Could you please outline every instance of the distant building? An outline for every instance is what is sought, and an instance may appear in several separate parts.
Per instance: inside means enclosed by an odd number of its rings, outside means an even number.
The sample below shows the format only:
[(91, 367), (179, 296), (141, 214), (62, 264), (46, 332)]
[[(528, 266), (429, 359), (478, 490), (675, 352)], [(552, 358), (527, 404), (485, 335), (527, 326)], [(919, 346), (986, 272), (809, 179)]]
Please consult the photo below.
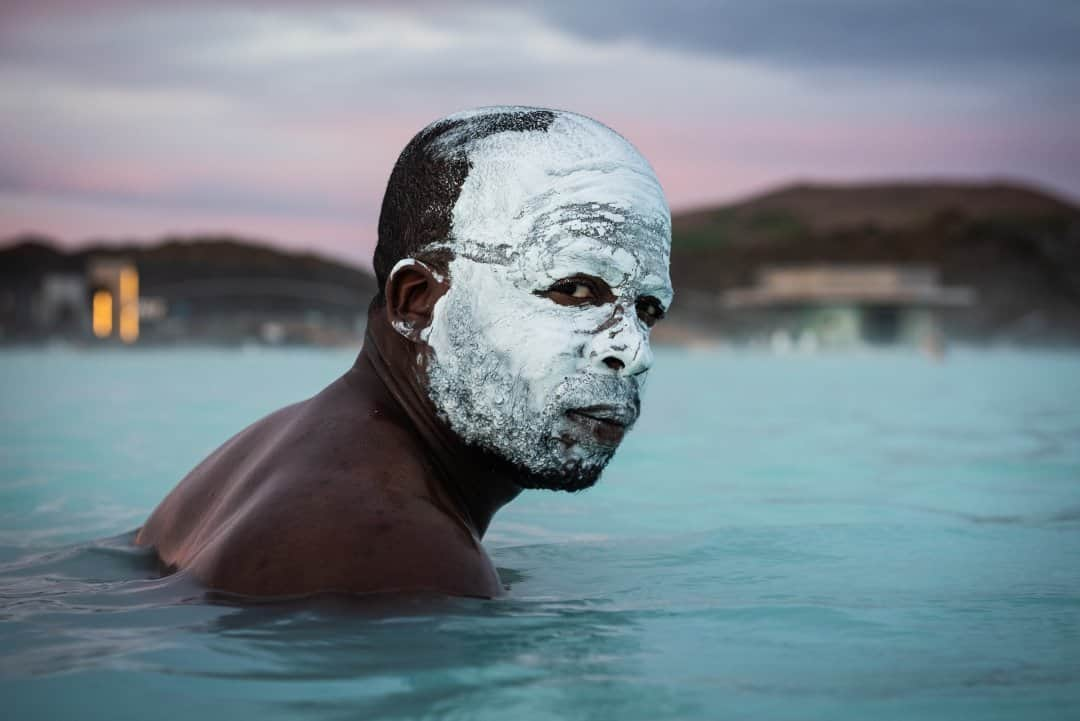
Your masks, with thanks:
[(37, 326), (44, 333), (50, 336), (77, 339), (85, 337), (90, 334), (91, 322), (88, 304), (88, 292), (86, 280), (82, 273), (45, 273), (41, 280), (41, 286), (34, 303), (34, 313)]
[(808, 265), (803, 266), (766, 267), (759, 273), (756, 285), (727, 291), (722, 298), (723, 307), (728, 311), (752, 313), (760, 315), (760, 324), (774, 346), (838, 347), (865, 343), (880, 344), (908, 343), (921, 345), (941, 336), (936, 314), (937, 309), (972, 305), (976, 298), (971, 288), (941, 286), (937, 269), (922, 266), (878, 265)]
[(136, 266), (128, 260), (115, 258), (91, 258), (87, 265), (87, 277), (92, 292), (91, 305), (92, 329), (94, 336), (101, 339), (118, 338), (125, 343), (133, 343), (139, 338), (139, 275)]
[(120, 249), (105, 247), (67, 253), (33, 238), (8, 248), (0, 248), (0, 344), (33, 343), (58, 339), (79, 344), (120, 342), (159, 345), (183, 344), (356, 345), (362, 341), (368, 305), (376, 288), (370, 273), (305, 254), (288, 254), (264, 247), (228, 240), (171, 241), (156, 247)]

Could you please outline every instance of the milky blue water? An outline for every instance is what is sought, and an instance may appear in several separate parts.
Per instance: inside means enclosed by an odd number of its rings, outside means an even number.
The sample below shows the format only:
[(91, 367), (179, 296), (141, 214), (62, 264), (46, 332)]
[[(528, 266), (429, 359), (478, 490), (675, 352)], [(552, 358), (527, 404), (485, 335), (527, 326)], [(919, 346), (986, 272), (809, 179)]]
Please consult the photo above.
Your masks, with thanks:
[(486, 542), (511, 593), (495, 601), (413, 598), (360, 603), (331, 599), (286, 605), (238, 606), (208, 595), (181, 575), (159, 579), (153, 558), (130, 545), (131, 532), (186, 471), (227, 437), (264, 413), (315, 392), (350, 366), (352, 353), (319, 351), (118, 351), (8, 351), (0, 356), (0, 712), (4, 719), (414, 719), (1042, 719), (1080, 717), (1080, 354), (959, 351), (939, 365), (902, 353), (803, 358), (712, 352), (661, 351), (645, 399), (644, 415), (598, 487), (579, 495), (527, 492), (497, 517)]

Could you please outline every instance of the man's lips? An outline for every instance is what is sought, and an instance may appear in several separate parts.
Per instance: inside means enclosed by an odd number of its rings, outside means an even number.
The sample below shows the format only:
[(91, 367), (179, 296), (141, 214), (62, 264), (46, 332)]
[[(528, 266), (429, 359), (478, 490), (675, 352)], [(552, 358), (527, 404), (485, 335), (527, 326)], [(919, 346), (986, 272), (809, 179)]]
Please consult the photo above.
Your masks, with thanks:
[(609, 405), (595, 405), (582, 408), (572, 409), (565, 415), (577, 425), (589, 431), (594, 440), (607, 445), (617, 445), (623, 438), (627, 430), (634, 422), (637, 416), (637, 411), (629, 406)]

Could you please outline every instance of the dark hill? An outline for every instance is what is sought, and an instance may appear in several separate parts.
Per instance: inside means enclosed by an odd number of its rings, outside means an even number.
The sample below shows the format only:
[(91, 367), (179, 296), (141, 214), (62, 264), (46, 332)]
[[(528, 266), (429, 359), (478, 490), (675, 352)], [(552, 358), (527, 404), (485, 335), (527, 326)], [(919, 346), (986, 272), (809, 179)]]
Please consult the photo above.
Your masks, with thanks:
[(226, 236), (167, 239), (155, 245), (96, 245), (65, 253), (49, 239), (37, 236), (23, 236), (0, 248), (0, 338), (14, 341), (39, 338), (51, 331), (41, 322), (42, 306), (41, 294), (45, 278), (55, 273), (84, 278), (92, 260), (118, 258), (134, 261), (138, 269), (140, 296), (161, 299), (168, 309), (168, 322), (147, 327), (144, 338), (242, 340), (256, 333), (268, 320), (353, 332), (361, 322), (377, 285), (371, 272), (311, 254), (297, 254)]
[(202, 236), (186, 238), (169, 238), (152, 245), (99, 244), (68, 252), (59, 249), (50, 238), (27, 235), (11, 239), (0, 248), (0, 277), (35, 277), (47, 272), (82, 270), (89, 258), (123, 257), (132, 260), (138, 265), (143, 286), (164, 282), (170, 283), (221, 277), (274, 278), (313, 281), (356, 288), (357, 292), (370, 297), (374, 293), (375, 283), (373, 275), (368, 271), (308, 253), (291, 253), (258, 243), (227, 236)]
[(735, 204), (678, 214), (673, 220), (672, 280), (685, 305), (675, 313), (723, 331), (737, 327), (739, 319), (717, 307), (716, 296), (731, 288), (751, 284), (758, 270), (768, 265), (814, 263), (847, 264), (879, 263), (928, 265), (940, 270), (943, 284), (974, 286), (980, 300), (974, 309), (951, 311), (945, 318), (950, 335), (976, 340), (1003, 338), (1080, 341), (1080, 209), (1060, 199), (1026, 187), (1002, 184), (893, 183), (849, 185), (794, 185)]

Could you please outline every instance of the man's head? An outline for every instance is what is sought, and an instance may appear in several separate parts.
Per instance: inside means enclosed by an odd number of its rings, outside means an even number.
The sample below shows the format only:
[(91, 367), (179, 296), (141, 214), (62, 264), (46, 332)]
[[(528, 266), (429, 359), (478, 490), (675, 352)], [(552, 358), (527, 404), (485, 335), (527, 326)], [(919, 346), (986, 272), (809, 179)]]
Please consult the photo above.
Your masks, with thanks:
[(519, 468), (521, 486), (574, 490), (592, 485), (640, 411), (639, 393), (652, 360), (647, 333), (672, 302), (669, 276), (670, 212), (651, 167), (625, 139), (596, 121), (572, 113), (521, 107), (494, 107), (452, 115), (425, 128), (407, 145), (392, 173), (383, 204), (374, 264), (382, 292), (377, 300), (396, 330), (417, 345), (415, 371), (442, 419), (466, 443), (496, 453)]

